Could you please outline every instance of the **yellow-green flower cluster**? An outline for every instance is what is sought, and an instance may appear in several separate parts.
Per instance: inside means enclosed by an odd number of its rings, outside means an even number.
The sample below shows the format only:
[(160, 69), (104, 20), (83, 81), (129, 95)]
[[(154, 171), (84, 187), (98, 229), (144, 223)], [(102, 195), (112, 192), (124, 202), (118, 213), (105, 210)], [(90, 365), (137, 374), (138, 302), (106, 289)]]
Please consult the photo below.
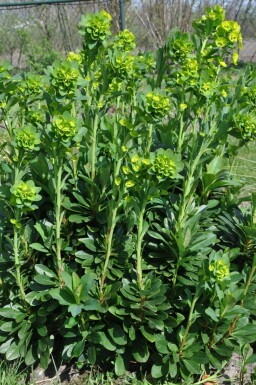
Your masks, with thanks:
[(32, 74), (28, 74), (26, 78), (26, 87), (30, 94), (37, 94), (41, 92), (43, 87), (42, 77), (39, 75)]
[(126, 29), (124, 30), (119, 32), (119, 34), (115, 37), (113, 45), (113, 48), (117, 48), (122, 50), (123, 51), (130, 51), (134, 50), (136, 46), (135, 41), (135, 37), (133, 33)]
[(240, 113), (235, 116), (235, 122), (236, 126), (235, 129), (238, 129), (240, 134), (244, 140), (255, 140), (256, 138), (256, 115), (249, 112), (242, 112), (244, 113)]
[(134, 73), (134, 56), (126, 53), (127, 52), (120, 52), (113, 56), (112, 60), (111, 61), (111, 65), (114, 72), (114, 76), (119, 78), (124, 79), (131, 77)]
[(175, 61), (179, 60), (183, 60), (187, 58), (191, 53), (193, 48), (193, 45), (187, 33), (183, 33), (177, 32), (173, 39), (170, 39), (167, 43), (167, 47), (169, 50), (171, 58)]
[(39, 134), (38, 136), (36, 129), (33, 127), (28, 127), (30, 126), (22, 128), (16, 130), (16, 140), (18, 147), (22, 148), (25, 150), (34, 150), (36, 146), (36, 145), (40, 143)]
[(187, 58), (184, 62), (181, 68), (182, 77), (194, 78), (198, 77), (198, 63), (196, 59), (194, 58)]
[(217, 27), (215, 35), (214, 36), (216, 46), (221, 48), (227, 46), (234, 45), (238, 44), (239, 48), (242, 48), (242, 40), (241, 29), (239, 25), (236, 21), (230, 20), (225, 20)]
[(62, 140), (63, 142), (67, 142), (74, 137), (77, 132), (77, 123), (75, 119), (68, 113), (64, 113), (63, 115), (54, 116), (53, 119), (52, 128), (56, 136)]
[(183, 169), (183, 164), (181, 161), (180, 155), (176, 154), (174, 154), (172, 150), (168, 149), (169, 150), (160, 149), (155, 152), (150, 154), (150, 158), (151, 162), (152, 165), (151, 170), (156, 176), (156, 178), (160, 181), (162, 181), (168, 178), (176, 178), (179, 176), (179, 172)]
[(245, 98), (245, 104), (248, 105), (254, 105), (252, 106), (256, 107), (256, 85), (251, 85), (248, 87), (244, 87), (242, 91), (243, 98), (244, 96)]
[(35, 209), (36, 207), (33, 203), (40, 200), (41, 196), (37, 193), (40, 191), (40, 188), (35, 186), (34, 181), (30, 180), (25, 182), (24, 181), (20, 181), (15, 185), (11, 188), (12, 197), (11, 198), (11, 204), (17, 207), (24, 208)]
[(123, 83), (122, 80), (121, 80), (117, 78), (113, 78), (110, 84), (109, 85), (108, 94), (112, 95), (114, 93), (122, 90)]
[(78, 63), (67, 60), (66, 60), (61, 63), (56, 63), (51, 75), (52, 75), (52, 83), (55, 88), (56, 88), (58, 93), (63, 96), (64, 95), (71, 95), (75, 94), (73, 89), (79, 75)]
[(209, 271), (213, 274), (214, 278), (218, 281), (222, 281), (225, 278), (229, 276), (229, 264), (224, 261), (220, 259), (216, 261), (210, 263), (209, 267)]
[(135, 57), (134, 66), (137, 77), (142, 75), (144, 76), (148, 73), (152, 73), (152, 71), (154, 71), (156, 67), (156, 61), (152, 53), (150, 52), (146, 52), (142, 55), (143, 54), (139, 54)]
[(78, 26), (79, 33), (85, 37), (84, 43), (89, 45), (89, 48), (92, 48), (99, 43), (102, 43), (108, 35), (111, 35), (110, 29), (111, 23), (112, 18), (110, 14), (103, 10), (95, 14), (90, 13), (86, 15), (81, 17), (81, 20)]
[(72, 52), (69, 52), (67, 58), (68, 61), (73, 61), (78, 63), (81, 64), (83, 59), (82, 58), (81, 54)]
[(159, 93), (150, 91), (146, 96), (145, 103), (145, 109), (147, 113), (151, 118), (155, 120), (159, 120), (163, 118), (169, 113), (171, 105), (170, 101), (168, 97)]
[(45, 112), (44, 114), (43, 110), (39, 110), (35, 111), (29, 111), (27, 117), (27, 121), (31, 123), (32, 124), (36, 125), (41, 124), (45, 121)]
[(128, 189), (136, 185), (140, 186), (140, 183), (144, 180), (142, 179), (147, 178), (148, 171), (152, 165), (150, 159), (137, 155), (139, 154), (134, 154), (133, 156), (132, 154), (130, 161), (131, 161), (130, 166), (126, 165), (122, 167), (122, 170), (126, 180), (125, 185)]
[[(198, 20), (192, 23), (196, 30), (197, 29), (205, 31), (209, 30), (209, 32), (217, 26), (224, 20), (225, 20), (225, 12), (224, 10), (221, 6), (217, 5), (213, 7), (207, 7), (206, 10), (205, 14)], [(213, 28), (208, 28), (211, 27)]]

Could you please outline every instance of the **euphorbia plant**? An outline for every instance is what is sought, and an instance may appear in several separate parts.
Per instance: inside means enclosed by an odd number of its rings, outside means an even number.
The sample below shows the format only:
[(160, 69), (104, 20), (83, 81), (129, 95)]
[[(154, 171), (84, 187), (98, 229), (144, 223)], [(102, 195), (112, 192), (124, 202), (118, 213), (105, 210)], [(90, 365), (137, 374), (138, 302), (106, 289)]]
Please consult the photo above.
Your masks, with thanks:
[[(67, 58), (48, 67), (43, 77), (29, 74), (11, 77), (8, 66), (0, 68), (2, 89), (0, 109), (10, 139), (2, 146), (3, 162), (1, 174), (1, 227), (3, 235), (0, 245), (1, 292), (0, 351), (10, 360), (21, 356), (29, 366), (39, 360), (43, 367), (47, 367), (51, 353), (60, 355), (63, 361), (75, 361), (78, 366), (104, 364), (115, 367), (116, 375), (121, 375), (134, 363), (152, 374), (154, 378), (168, 377), (174, 382), (197, 380), (202, 373), (221, 368), (232, 352), (255, 340), (254, 308), (249, 305), (255, 288), (254, 225), (239, 209), (238, 184), (229, 174), (225, 160), (232, 159), (236, 149), (229, 141), (233, 135), (242, 145), (256, 137), (253, 119), (255, 102), (252, 91), (255, 87), (251, 70), (238, 81), (228, 75), (227, 55), (233, 55), (233, 64), (237, 63), (237, 49), (241, 47), (241, 30), (236, 22), (226, 20), (222, 7), (207, 8), (201, 19), (194, 22), (196, 33), (189, 35), (174, 30), (167, 39), (166, 44), (155, 53), (135, 54), (135, 36), (126, 29), (113, 37), (110, 31), (111, 16), (105, 12), (83, 16), (78, 28), (84, 38), (82, 51), (69, 53)], [(248, 259), (243, 259), (248, 250)]]

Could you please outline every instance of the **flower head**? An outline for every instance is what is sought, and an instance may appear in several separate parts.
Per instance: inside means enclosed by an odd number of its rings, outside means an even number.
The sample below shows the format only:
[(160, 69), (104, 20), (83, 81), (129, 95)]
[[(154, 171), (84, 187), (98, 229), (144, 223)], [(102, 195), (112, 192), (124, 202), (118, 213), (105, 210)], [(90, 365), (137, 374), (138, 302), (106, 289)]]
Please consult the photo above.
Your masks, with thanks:
[(37, 133), (35, 128), (31, 127), (25, 127), (16, 130), (16, 140), (18, 147), (22, 148), (25, 150), (33, 150), (36, 146), (36, 145), (40, 143), (39, 135)]
[(52, 127), (54, 132), (56, 136), (62, 140), (64, 142), (66, 142), (73, 138), (77, 132), (77, 124), (75, 119), (68, 113), (64, 113), (63, 115), (58, 115), (53, 117), (53, 123)]
[(227, 263), (223, 260), (220, 259), (216, 261), (210, 263), (209, 268), (209, 270), (213, 275), (216, 279), (217, 281), (221, 281), (225, 278), (229, 276), (229, 264)]
[(131, 51), (136, 47), (135, 40), (135, 35), (131, 32), (129, 30), (125, 29), (125, 30), (119, 32), (119, 33), (114, 40), (113, 48), (118, 48), (122, 50), (123, 51)]
[(171, 107), (170, 101), (168, 97), (159, 93), (153, 92), (149, 92), (146, 96), (145, 105), (145, 109), (149, 116), (155, 120), (159, 120), (163, 118), (167, 115), (170, 110), (170, 105)]
[(68, 61), (72, 61), (77, 62), (80, 64), (82, 63), (82, 57), (79, 53), (69, 52), (67, 58)]
[(40, 201), (41, 197), (38, 193), (40, 190), (40, 188), (36, 187), (33, 181), (31, 180), (30, 180), (25, 182), (23, 181), (18, 182), (18, 183), (11, 188), (12, 197), (11, 198), (11, 204), (24, 209), (35, 209), (36, 207), (33, 202)]
[(162, 181), (168, 178), (174, 179), (175, 178), (179, 177), (179, 173), (183, 168), (183, 164), (180, 159), (180, 155), (176, 154), (174, 154), (172, 150), (168, 149), (169, 150), (160, 149), (155, 152), (150, 154), (150, 158), (152, 165), (151, 170), (159, 181)]
[(249, 111), (247, 112), (238, 113), (235, 117), (235, 129), (239, 132), (243, 139), (248, 140), (252, 140), (256, 139), (256, 118), (255, 114), (251, 113)]
[(100, 44), (105, 40), (107, 36), (111, 35), (110, 28), (112, 18), (110, 14), (103, 10), (95, 14), (90, 13), (86, 15), (81, 17), (81, 20), (78, 26), (79, 33), (84, 36), (85, 40), (85, 44), (87, 44), (92, 47), (98, 44)]

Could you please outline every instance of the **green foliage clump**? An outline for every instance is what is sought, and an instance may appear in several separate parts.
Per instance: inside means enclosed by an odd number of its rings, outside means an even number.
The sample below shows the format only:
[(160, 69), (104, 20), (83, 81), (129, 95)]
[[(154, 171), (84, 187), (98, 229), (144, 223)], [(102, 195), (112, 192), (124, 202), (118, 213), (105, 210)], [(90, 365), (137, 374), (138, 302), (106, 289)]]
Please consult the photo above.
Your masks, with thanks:
[[(255, 138), (254, 110), (255, 106), (255, 70), (249, 67), (240, 78), (229, 76), (227, 57), (233, 54), (233, 61), (237, 62), (237, 50), (241, 44), (240, 28), (236, 22), (226, 20), (222, 7), (207, 8), (205, 15), (194, 23), (195, 33), (189, 35), (176, 30), (171, 33), (165, 44), (155, 52), (135, 53), (135, 37), (126, 30), (113, 37), (110, 32), (111, 16), (104, 11), (82, 17), (79, 30), (83, 37), (83, 49), (79, 52), (70, 52), (65, 59), (53, 62), (42, 75), (27, 74), (11, 76), (8, 62), (0, 66), (0, 114), (9, 138), (1, 145), (0, 188), (0, 352), (8, 360), (23, 359), (27, 366), (39, 362), (43, 368), (48, 367), (52, 354), (64, 362), (75, 362), (78, 367), (104, 365), (106, 370), (114, 368), (117, 376), (134, 369), (149, 373), (156, 379), (165, 379), (177, 384), (199, 382), (202, 375), (218, 372), (230, 359), (233, 351), (246, 352), (255, 341), (256, 199), (252, 194), (250, 208), (246, 211), (240, 208), (240, 183), (229, 174), (226, 165), (238, 148)], [(231, 139), (236, 138), (237, 147)]]

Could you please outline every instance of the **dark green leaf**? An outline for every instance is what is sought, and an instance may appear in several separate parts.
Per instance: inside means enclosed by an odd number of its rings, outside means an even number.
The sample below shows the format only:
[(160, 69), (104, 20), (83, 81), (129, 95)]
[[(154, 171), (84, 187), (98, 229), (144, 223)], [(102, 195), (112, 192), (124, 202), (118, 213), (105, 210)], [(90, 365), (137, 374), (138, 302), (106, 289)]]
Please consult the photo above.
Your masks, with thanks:
[(120, 354), (118, 354), (115, 360), (115, 373), (117, 376), (121, 376), (126, 373), (127, 368), (126, 370), (125, 364), (123, 358)]
[(140, 363), (146, 363), (149, 357), (149, 352), (147, 342), (144, 340), (143, 340), (135, 343), (132, 350), (132, 354), (135, 360)]

